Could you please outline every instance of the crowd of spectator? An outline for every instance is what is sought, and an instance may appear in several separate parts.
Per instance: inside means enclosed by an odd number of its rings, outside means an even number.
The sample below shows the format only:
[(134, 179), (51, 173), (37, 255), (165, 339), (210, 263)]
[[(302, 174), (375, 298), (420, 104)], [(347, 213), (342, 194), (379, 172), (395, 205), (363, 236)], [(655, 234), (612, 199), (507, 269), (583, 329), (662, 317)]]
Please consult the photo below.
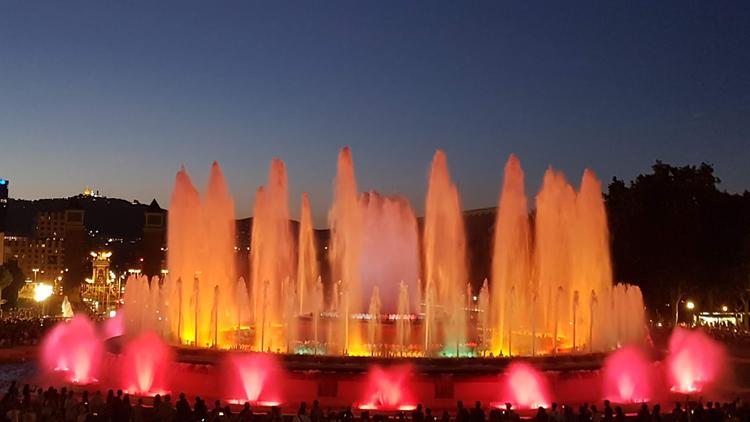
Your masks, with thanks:
[(351, 407), (335, 410), (331, 408), (323, 409), (317, 400), (313, 401), (310, 407), (303, 401), (295, 414), (282, 414), (280, 407), (265, 408), (261, 411), (248, 403), (233, 409), (226, 403), (215, 401), (211, 407), (197, 395), (191, 403), (183, 393), (174, 402), (169, 394), (150, 397), (147, 405), (142, 397), (132, 397), (120, 390), (116, 391), (110, 390), (104, 395), (100, 390), (91, 394), (87, 391), (75, 392), (64, 387), (59, 390), (51, 387), (34, 391), (27, 385), (20, 389), (13, 381), (0, 401), (1, 420), (9, 422), (355, 422), (384, 422), (388, 420), (399, 422), (519, 422), (524, 419), (534, 422), (647, 422), (750, 422), (750, 407), (738, 400), (730, 403), (697, 402), (677, 403), (669, 413), (662, 413), (659, 403), (650, 406), (643, 404), (637, 413), (626, 414), (622, 407), (612, 405), (605, 400), (601, 408), (585, 403), (576, 408), (555, 403), (546, 408), (540, 406), (534, 415), (521, 416), (507, 403), (504, 408), (493, 408), (486, 410), (479, 401), (469, 408), (459, 401), (453, 412), (442, 411), (439, 415), (419, 404), (412, 412), (401, 411), (394, 413), (378, 413), (372, 414), (367, 410), (355, 414)]
[(47, 331), (59, 321), (55, 319), (32, 317), (17, 316), (15, 317), (7, 317), (0, 320), (0, 348), (10, 348), (18, 346), (31, 346), (39, 344), (42, 338)]

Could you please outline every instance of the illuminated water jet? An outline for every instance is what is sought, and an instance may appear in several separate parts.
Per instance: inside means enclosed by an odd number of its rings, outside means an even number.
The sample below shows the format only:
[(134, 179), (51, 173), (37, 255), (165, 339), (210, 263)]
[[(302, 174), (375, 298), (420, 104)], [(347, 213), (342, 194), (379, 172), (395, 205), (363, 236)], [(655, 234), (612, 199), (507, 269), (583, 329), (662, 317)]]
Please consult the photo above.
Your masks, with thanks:
[(539, 407), (548, 407), (550, 400), (550, 395), (547, 381), (543, 374), (527, 363), (519, 362), (515, 362), (510, 365), (502, 377), (502, 393), (503, 401), (496, 404), (501, 405), (505, 403), (511, 403), (516, 409), (535, 409)]
[(60, 322), (43, 338), (41, 349), (41, 360), (44, 370), (48, 373), (53, 373), (63, 374), (64, 381), (80, 384), (87, 384), (96, 382), (102, 357), (102, 342), (93, 323), (86, 317), (82, 315), (76, 315), (68, 322)]
[(709, 337), (704, 332), (676, 327), (673, 331), (669, 341), (669, 353), (667, 359), (668, 374), (672, 391), (683, 393), (701, 392), (716, 382), (726, 367), (727, 361), (725, 350), (719, 343)]
[(277, 360), (273, 355), (264, 353), (238, 353), (227, 355), (223, 365), (224, 394), (227, 398), (241, 403), (248, 402), (252, 404), (267, 405), (271, 403), (277, 404), (282, 402), (281, 393), (284, 379), (283, 372)]
[(638, 347), (628, 346), (611, 353), (605, 360), (603, 371), (603, 392), (604, 398), (614, 403), (639, 403), (646, 402), (653, 398), (652, 383), (654, 369), (652, 364)]
[(148, 331), (126, 344), (124, 349), (122, 371), (122, 385), (129, 393), (143, 395), (163, 394), (168, 391), (169, 373), (173, 359), (172, 349), (163, 342), (158, 334), (152, 331)]
[(415, 404), (409, 385), (412, 369), (411, 365), (400, 365), (386, 368), (378, 366), (372, 366), (368, 372), (365, 393), (358, 407), (364, 410), (406, 410), (413, 409)]

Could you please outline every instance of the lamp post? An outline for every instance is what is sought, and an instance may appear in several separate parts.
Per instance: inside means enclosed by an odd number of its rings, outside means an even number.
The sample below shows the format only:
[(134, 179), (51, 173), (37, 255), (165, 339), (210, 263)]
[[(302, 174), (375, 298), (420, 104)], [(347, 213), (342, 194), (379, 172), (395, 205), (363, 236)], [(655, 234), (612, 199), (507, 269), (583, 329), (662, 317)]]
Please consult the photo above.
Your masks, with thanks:
[(685, 306), (688, 311), (690, 311), (691, 315), (693, 318), (693, 325), (695, 325), (695, 318), (692, 311), (694, 310), (696, 306), (694, 302), (691, 300), (687, 300)]
[(54, 290), (53, 286), (43, 283), (39, 283), (34, 288), (34, 299), (37, 303), (41, 303), (41, 311), (42, 317), (44, 317), (46, 300), (52, 295)]

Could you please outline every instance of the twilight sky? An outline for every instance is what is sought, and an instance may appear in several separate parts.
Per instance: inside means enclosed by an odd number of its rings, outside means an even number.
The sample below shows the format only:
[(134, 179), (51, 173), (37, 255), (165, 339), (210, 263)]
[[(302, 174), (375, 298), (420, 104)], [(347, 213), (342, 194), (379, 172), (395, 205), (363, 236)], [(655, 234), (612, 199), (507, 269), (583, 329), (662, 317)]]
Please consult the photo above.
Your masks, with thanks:
[(0, 4), (0, 177), (11, 179), (11, 196), (30, 199), (74, 195), (89, 185), (109, 196), (168, 204), (175, 171), (184, 162), (197, 186), (204, 187), (212, 159), (220, 160), (237, 203), (238, 217), (250, 215), (255, 187), (264, 183), (271, 157), (280, 156), (289, 166), (291, 214), (297, 217), (300, 191), (310, 191), (317, 226), (324, 226), (339, 147), (352, 146), (360, 189), (403, 194), (422, 212), (430, 158), (437, 147), (445, 150), (465, 208), (495, 206), (507, 154), (517, 152), (527, 173), (527, 193), (534, 194), (548, 165), (562, 169), (576, 184), (584, 167), (591, 167), (605, 183), (613, 176), (630, 179), (659, 159), (676, 164), (711, 162), (729, 192), (750, 189), (750, 1), (517, 1), (245, 1), (8, 1)]

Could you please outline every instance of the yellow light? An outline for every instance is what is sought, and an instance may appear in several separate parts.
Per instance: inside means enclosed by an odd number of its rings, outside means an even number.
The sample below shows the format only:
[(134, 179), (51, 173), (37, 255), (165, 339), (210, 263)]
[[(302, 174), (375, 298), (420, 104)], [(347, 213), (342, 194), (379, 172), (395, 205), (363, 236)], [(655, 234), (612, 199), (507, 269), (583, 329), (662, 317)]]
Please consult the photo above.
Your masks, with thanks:
[(694, 302), (690, 301), (689, 300), (686, 304), (686, 308), (690, 310), (692, 310), (696, 307), (695, 306)]
[(729, 311), (728, 310), (728, 306), (724, 305), (722, 307), (722, 311), (725, 312)]
[(48, 298), (53, 294), (53, 286), (47, 284), (41, 283), (34, 286), (34, 300), (37, 302), (42, 302)]

